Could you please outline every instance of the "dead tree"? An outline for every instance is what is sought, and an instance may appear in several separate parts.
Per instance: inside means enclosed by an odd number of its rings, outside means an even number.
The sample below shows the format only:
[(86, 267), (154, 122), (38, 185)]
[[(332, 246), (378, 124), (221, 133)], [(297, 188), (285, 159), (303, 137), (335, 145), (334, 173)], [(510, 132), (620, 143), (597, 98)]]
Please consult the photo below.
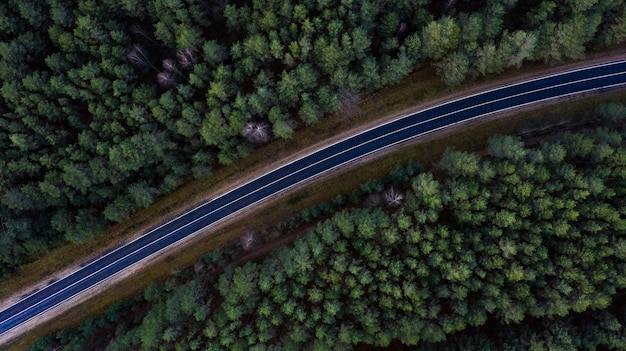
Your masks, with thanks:
[(384, 194), (384, 198), (388, 206), (392, 207), (396, 207), (401, 205), (403, 198), (404, 200), (404, 196), (402, 193), (398, 192), (392, 187), (387, 190)]
[(168, 87), (172, 87), (178, 84), (175, 75), (168, 71), (162, 71), (157, 74), (157, 82), (162, 86), (168, 88)]
[(194, 50), (193, 48), (187, 47), (189, 48), (180, 49), (176, 52), (176, 56), (178, 60), (178, 62), (183, 70), (191, 70), (196, 61)]
[(163, 46), (156, 41), (155, 41), (152, 36), (145, 31), (144, 28), (137, 24), (135, 24), (130, 27), (131, 34), (132, 33), (139, 37), (143, 39), (142, 41), (145, 43), (149, 44), (155, 48), (160, 50)]
[(258, 240), (257, 236), (255, 232), (251, 230), (249, 230), (245, 232), (245, 233), (240, 239), (241, 245), (243, 250), (246, 251), (250, 251), (255, 247), (258, 242)]
[(448, 0), (444, 8), (444, 12), (445, 11), (455, 6), (456, 4), (456, 0)]
[(181, 72), (176, 64), (176, 62), (172, 59), (167, 58), (162, 61), (162, 66), (165, 71), (171, 72), (181, 77), (183, 77), (184, 76), (182, 72)]
[(407, 30), (407, 26), (405, 22), (401, 22), (398, 26), (396, 35), (403, 35)]
[(138, 44), (134, 44), (132, 50), (128, 53), (127, 58), (133, 66), (145, 69), (147, 68), (151, 68), (157, 71), (159, 70), (153, 65), (148, 56), (145, 50), (142, 46)]
[(268, 124), (264, 122), (247, 122), (244, 126), (242, 132), (242, 136), (248, 141), (252, 143), (258, 144), (267, 143), (270, 139), (270, 129)]
[(170, 73), (177, 83), (179, 79), (184, 80), (188, 82), (188, 80), (186, 76), (179, 68), (174, 60), (169, 58), (167, 58), (162, 61), (162, 66), (165, 71), (166, 72)]

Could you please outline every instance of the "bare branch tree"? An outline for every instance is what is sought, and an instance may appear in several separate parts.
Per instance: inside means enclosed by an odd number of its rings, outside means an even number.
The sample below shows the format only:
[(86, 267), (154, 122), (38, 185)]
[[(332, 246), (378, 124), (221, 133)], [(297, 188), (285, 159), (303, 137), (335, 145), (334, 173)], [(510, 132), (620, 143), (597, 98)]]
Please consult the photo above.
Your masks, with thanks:
[(384, 192), (384, 196), (385, 200), (387, 203), (387, 205), (393, 207), (400, 206), (404, 197), (403, 193), (397, 192), (393, 187)]
[(175, 78), (177, 77), (184, 80), (188, 82), (188, 80), (186, 76), (178, 67), (176, 63), (173, 59), (167, 58), (162, 61), (162, 65), (163, 69)]
[(407, 26), (405, 22), (401, 22), (398, 26), (396, 35), (401, 35), (405, 33), (407, 30)]
[(169, 58), (167, 58), (162, 61), (162, 66), (165, 71), (171, 72), (182, 77), (184, 75), (183, 74), (179, 69), (174, 60)]
[(448, 0), (444, 8), (444, 10), (448, 10), (450, 8), (455, 6), (456, 2), (456, 0)]
[(152, 44), (156, 48), (161, 48), (161, 44), (154, 40), (152, 36), (147, 33), (141, 26), (137, 24), (133, 24), (130, 28), (131, 33), (132, 33), (144, 39)]
[(157, 80), (160, 85), (164, 87), (171, 87), (177, 85), (178, 82), (177, 82), (175, 77), (171, 72), (167, 71), (163, 71), (157, 74)]
[(203, 261), (199, 261), (195, 263), (194, 268), (194, 272), (198, 273), (202, 271), (205, 267), (205, 263), (204, 265)]
[(268, 124), (264, 122), (247, 122), (244, 127), (242, 131), (242, 136), (248, 140), (249, 142), (259, 144), (267, 142), (270, 140), (270, 128)]
[(155, 69), (157, 72), (158, 70), (151, 62), (145, 50), (142, 46), (138, 44), (134, 44), (132, 50), (128, 53), (127, 58), (131, 64), (137, 67), (144, 68), (150, 68)]
[(257, 236), (255, 232), (251, 230), (249, 230), (245, 232), (245, 233), (240, 239), (243, 251), (251, 251), (256, 245), (258, 241), (258, 240)]
[(187, 70), (193, 69), (192, 68), (196, 61), (195, 53), (193, 48), (188, 47), (188, 48), (181, 49), (177, 51), (176, 56), (180, 65), (182, 69)]

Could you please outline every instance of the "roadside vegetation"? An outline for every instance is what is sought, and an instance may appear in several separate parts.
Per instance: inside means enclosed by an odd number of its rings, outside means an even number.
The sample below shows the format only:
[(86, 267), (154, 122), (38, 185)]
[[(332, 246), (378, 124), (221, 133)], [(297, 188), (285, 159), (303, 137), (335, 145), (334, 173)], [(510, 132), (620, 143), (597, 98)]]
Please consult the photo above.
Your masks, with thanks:
[[(121, 280), (85, 303), (77, 304), (51, 321), (41, 324), (11, 343), (9, 350), (24, 350), (44, 336), (62, 329), (76, 326), (81, 320), (103, 314), (112, 305), (140, 294), (151, 282), (168, 280), (172, 275), (182, 274), (199, 263), (208, 252), (222, 250), (220, 266), (255, 260), (266, 255), (275, 247), (288, 244), (304, 233), (306, 226), (300, 217), (308, 210), (317, 215), (313, 220), (317, 220), (328, 212), (311, 209), (325, 203), (331, 203), (338, 195), (351, 193), (373, 179), (383, 179), (382, 188), (398, 185), (388, 180), (388, 175), (400, 165), (415, 164), (415, 160), (423, 165), (432, 165), (448, 147), (480, 153), (489, 137), (504, 133), (523, 136), (529, 142), (544, 135), (596, 125), (599, 117), (594, 111), (602, 104), (613, 101), (626, 101), (626, 96), (618, 91), (569, 101), (563, 101), (524, 111), (497, 116), (447, 130), (418, 140), (399, 149), (360, 163), (341, 172), (334, 172), (321, 179), (254, 209), (218, 228), (212, 228), (179, 248), (134, 273), (132, 279)], [(213, 186), (210, 179), (198, 180), (181, 188), (189, 195), (182, 195), (177, 191), (158, 202), (157, 208), (170, 208), (172, 203), (191, 201), (203, 191)], [(249, 252), (237, 247), (240, 239), (250, 228), (254, 229), (259, 245)], [(393, 87), (384, 91), (375, 102), (379, 104), (407, 91)], [(20, 287), (15, 278), (2, 284), (3, 288)], [(99, 236), (94, 242), (82, 245), (97, 248), (100, 241), (110, 236)], [(48, 255), (35, 263), (49, 262), (53, 266), (57, 261)], [(140, 212), (141, 217), (156, 213), (152, 206)], [(335, 118), (320, 122), (320, 126), (339, 122)], [(242, 160), (245, 164), (258, 158), (257, 154)], [(285, 142), (291, 143), (294, 139), (268, 145), (273, 148)], [(296, 133), (311, 132), (320, 127), (316, 126)], [(216, 171), (220, 173), (234, 169), (230, 167)], [(350, 123), (350, 119), (341, 119), (340, 124)], [(369, 118), (367, 114), (361, 114), (358, 118)], [(422, 80), (417, 79), (413, 84), (421, 84)], [(385, 110), (387, 105), (377, 106)], [(75, 258), (73, 262), (83, 262)]]
[(289, 138), (297, 128), (315, 124), (326, 115), (352, 109), (367, 93), (398, 82), (417, 67), (432, 64), (447, 83), (454, 85), (464, 80), (501, 72), (531, 59), (549, 63), (582, 58), (587, 49), (606, 47), (623, 41), (626, 36), (623, 1), (451, 1), (447, 2), (361, 1), (162, 1), (77, 1), (51, 0), (41, 3), (12, 0), (0, 4), (0, 152), (0, 276), (5, 277), (61, 242), (84, 243), (193, 178), (209, 178), (214, 170), (250, 154), (259, 145), (275, 138)]
[[(297, 221), (313, 227), (288, 246), (279, 247), (266, 256), (237, 265), (228, 263), (231, 252), (220, 250), (210, 253), (194, 267), (161, 283), (155, 282), (137, 297), (114, 306), (105, 315), (89, 319), (76, 329), (64, 330), (39, 341), (31, 350), (62, 347), (66, 350), (97, 349), (226, 349), (230, 350), (307, 349), (351, 349), (357, 346), (417, 346), (412, 349), (501, 349), (504, 342), (512, 348), (577, 350), (589, 348), (622, 349), (626, 342), (623, 307), (626, 263), (626, 143), (626, 106), (614, 103), (602, 105), (595, 113), (598, 124), (578, 127), (576, 131), (529, 137), (500, 136), (489, 139), (485, 150), (476, 154), (448, 149), (426, 173), (418, 164), (395, 168), (385, 179), (369, 181), (358, 190), (302, 212)], [(241, 249), (253, 250), (265, 234), (248, 232), (242, 236)]]

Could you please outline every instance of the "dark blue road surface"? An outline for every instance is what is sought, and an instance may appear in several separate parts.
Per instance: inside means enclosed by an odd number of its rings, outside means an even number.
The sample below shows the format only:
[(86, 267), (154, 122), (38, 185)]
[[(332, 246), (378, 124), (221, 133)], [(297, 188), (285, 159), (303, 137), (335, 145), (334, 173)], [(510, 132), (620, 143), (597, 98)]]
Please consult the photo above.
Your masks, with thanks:
[(128, 267), (166, 248), (174, 243), (238, 212), (310, 178), (380, 150), (454, 124), (498, 112), (538, 102), (581, 93), (609, 89), (626, 85), (626, 60), (603, 64), (509, 85), (452, 101), (408, 115), (331, 145), (272, 171), (164, 224), (135, 240), (113, 251), (29, 296), (0, 312), (0, 336), (42, 313), (113, 276)]

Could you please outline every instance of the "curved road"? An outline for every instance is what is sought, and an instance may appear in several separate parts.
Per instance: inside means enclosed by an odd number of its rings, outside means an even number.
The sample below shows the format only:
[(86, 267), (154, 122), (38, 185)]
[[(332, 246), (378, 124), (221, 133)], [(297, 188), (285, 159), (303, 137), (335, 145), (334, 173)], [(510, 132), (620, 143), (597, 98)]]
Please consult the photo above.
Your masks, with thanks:
[(126, 268), (151, 256), (180, 240), (302, 182), (349, 162), (397, 144), (454, 124), (537, 102), (593, 91), (600, 91), (626, 85), (626, 60), (621, 60), (552, 75), (505, 86), (448, 102), (396, 119), (333, 144), (287, 164), (224, 194), (150, 231), (133, 241), (101, 257), (76, 271), (36, 292), (0, 312), (0, 337), (16, 327), (113, 276)]

